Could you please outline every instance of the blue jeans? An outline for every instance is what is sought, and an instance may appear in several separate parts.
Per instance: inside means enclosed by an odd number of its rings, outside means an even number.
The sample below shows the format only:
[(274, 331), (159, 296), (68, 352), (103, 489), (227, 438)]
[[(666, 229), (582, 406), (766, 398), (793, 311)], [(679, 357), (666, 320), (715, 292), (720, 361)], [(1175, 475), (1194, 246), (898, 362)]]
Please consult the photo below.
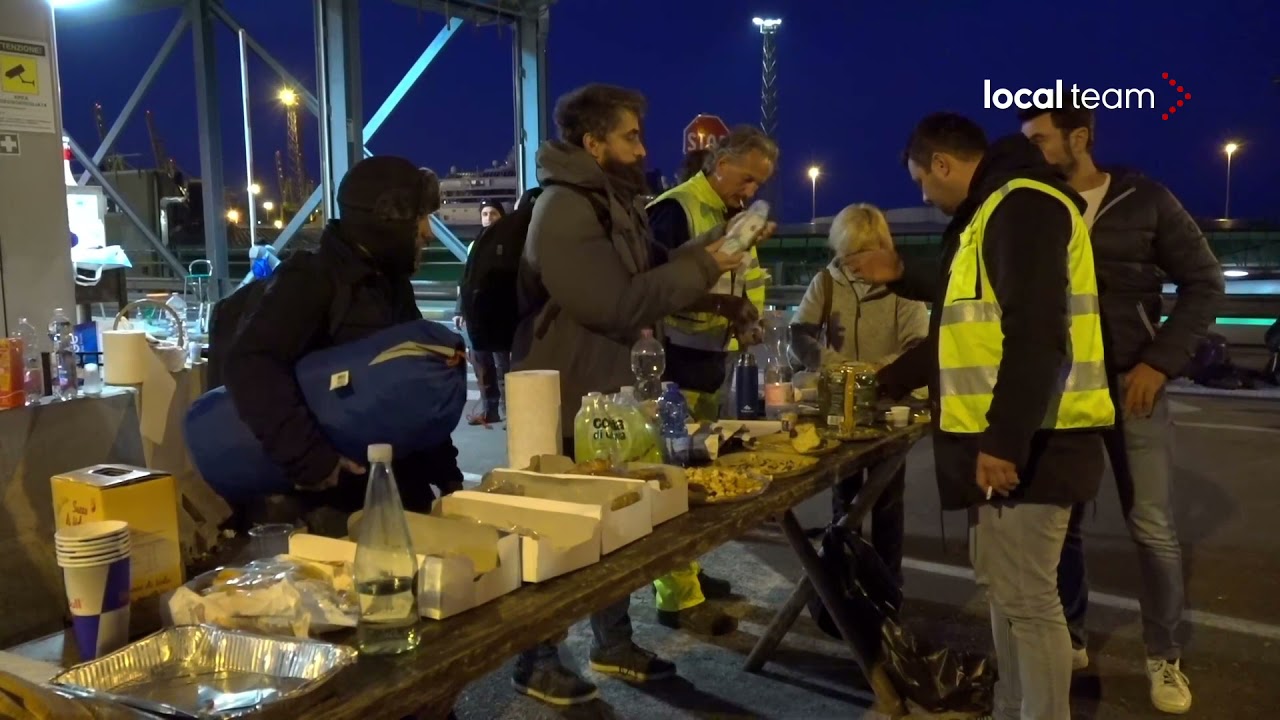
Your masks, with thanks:
[[(633, 630), (629, 616), (630, 595), (622, 600), (591, 616), (590, 621), (594, 638), (593, 649), (598, 652), (607, 653), (628, 645), (632, 642)], [(541, 643), (532, 648), (521, 653), (518, 659), (520, 665), (530, 669), (535, 668), (553, 666), (560, 663), (557, 642)]]
[[(1141, 578), (1140, 604), (1142, 615), (1144, 641), (1148, 657), (1175, 660), (1181, 655), (1180, 637), (1185, 600), (1181, 549), (1174, 525), (1172, 489), (1172, 424), (1167, 395), (1162, 392), (1158, 397), (1149, 418), (1123, 418), (1106, 437), (1106, 446), (1117, 485), (1122, 512), (1132, 538), (1137, 546)], [(1087, 635), (1084, 626), (1088, 603), (1088, 586), (1081, 527), (1085, 506), (1076, 504), (1072, 512), (1058, 570), (1059, 591), (1074, 647), (1086, 647)]]

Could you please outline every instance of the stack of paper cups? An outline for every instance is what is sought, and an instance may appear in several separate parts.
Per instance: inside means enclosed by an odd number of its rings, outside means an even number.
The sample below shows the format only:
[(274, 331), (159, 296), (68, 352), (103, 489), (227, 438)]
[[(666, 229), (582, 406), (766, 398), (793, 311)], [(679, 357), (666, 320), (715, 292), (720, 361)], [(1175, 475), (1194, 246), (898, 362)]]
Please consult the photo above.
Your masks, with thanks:
[(58, 565), (63, 569), (68, 602), (73, 619), (73, 628), (81, 660), (89, 660), (111, 652), (125, 645), (128, 639), (130, 612), (131, 564), (131, 538), (128, 524), (121, 521), (101, 521), (63, 528), (54, 535)]
[(508, 468), (527, 469), (532, 458), (541, 455), (559, 455), (562, 451), (560, 400), (560, 377), (558, 371), (550, 370), (512, 371), (505, 375), (508, 457)]

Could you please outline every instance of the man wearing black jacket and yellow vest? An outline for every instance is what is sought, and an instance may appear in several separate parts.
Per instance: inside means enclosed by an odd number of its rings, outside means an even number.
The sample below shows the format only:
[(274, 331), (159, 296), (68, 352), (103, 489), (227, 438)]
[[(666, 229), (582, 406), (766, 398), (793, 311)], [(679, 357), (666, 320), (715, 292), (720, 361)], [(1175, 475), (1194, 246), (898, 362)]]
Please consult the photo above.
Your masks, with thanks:
[(943, 508), (973, 508), (970, 550), (976, 578), (989, 599), (994, 643), (1001, 672), (996, 689), (994, 716), (1002, 720), (1070, 720), (1071, 644), (1058, 595), (1056, 572), (1072, 505), (1095, 496), (1104, 469), (1101, 430), (1114, 424), (1114, 409), (1108, 389), (1092, 252), (1079, 198), (1044, 161), (1037, 148), (1021, 135), (1001, 139), (989, 147), (981, 127), (960, 115), (941, 113), (924, 118), (911, 135), (904, 159), (913, 180), (920, 185), (925, 200), (953, 217), (943, 237), (941, 270), (906, 267), (892, 249), (873, 250), (852, 258), (853, 269), (870, 282), (885, 283), (902, 296), (934, 302), (928, 350), (908, 353), (880, 372), (882, 384), (900, 394), (928, 379), (936, 426), (934, 453)]

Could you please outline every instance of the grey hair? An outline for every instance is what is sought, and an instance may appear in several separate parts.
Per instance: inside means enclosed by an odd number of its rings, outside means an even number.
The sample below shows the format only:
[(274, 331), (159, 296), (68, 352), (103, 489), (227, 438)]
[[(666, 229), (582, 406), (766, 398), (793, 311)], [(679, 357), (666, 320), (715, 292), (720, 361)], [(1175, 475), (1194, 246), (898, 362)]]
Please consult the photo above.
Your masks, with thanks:
[(729, 158), (739, 159), (753, 151), (759, 152), (776, 165), (779, 157), (779, 149), (777, 143), (760, 129), (754, 126), (740, 125), (733, 128), (729, 134), (717, 144), (713, 156), (709, 159), (707, 167), (712, 168), (722, 160)]

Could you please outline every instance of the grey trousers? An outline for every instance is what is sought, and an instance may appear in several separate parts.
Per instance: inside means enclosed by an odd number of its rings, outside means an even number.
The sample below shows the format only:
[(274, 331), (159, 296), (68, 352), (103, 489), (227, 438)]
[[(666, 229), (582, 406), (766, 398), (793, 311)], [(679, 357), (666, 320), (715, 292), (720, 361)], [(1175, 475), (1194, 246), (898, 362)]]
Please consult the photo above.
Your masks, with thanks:
[[(1174, 522), (1173, 499), (1173, 429), (1167, 394), (1161, 391), (1148, 418), (1121, 418), (1117, 427), (1105, 433), (1106, 448), (1117, 486), (1121, 508), (1131, 536), (1137, 547), (1141, 577), (1139, 600), (1142, 612), (1144, 641), (1148, 657), (1175, 660), (1180, 659), (1183, 611), (1185, 602), (1182, 556)], [(1059, 569), (1059, 588), (1074, 646), (1085, 647), (1087, 643), (1085, 624), (1089, 589), (1085, 567), (1082, 527), (1085, 505), (1073, 509)]]
[(1071, 642), (1057, 589), (1057, 568), (1070, 515), (1070, 506), (1022, 504), (1000, 506), (980, 505), (970, 536), (970, 554), (977, 581), (988, 597), (999, 678), (996, 685), (993, 717), (997, 720), (1070, 720)]

